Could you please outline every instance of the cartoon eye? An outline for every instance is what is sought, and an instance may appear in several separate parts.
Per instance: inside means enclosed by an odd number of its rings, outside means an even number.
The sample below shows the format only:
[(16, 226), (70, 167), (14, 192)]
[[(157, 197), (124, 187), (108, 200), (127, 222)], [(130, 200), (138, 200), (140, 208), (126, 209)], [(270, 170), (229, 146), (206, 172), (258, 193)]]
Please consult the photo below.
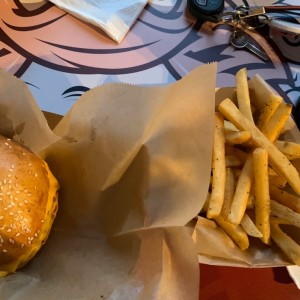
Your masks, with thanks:
[(69, 88), (62, 93), (62, 95), (64, 98), (77, 97), (81, 96), (83, 93), (89, 90), (90, 90), (90, 88), (83, 86), (74, 86), (70, 88)]

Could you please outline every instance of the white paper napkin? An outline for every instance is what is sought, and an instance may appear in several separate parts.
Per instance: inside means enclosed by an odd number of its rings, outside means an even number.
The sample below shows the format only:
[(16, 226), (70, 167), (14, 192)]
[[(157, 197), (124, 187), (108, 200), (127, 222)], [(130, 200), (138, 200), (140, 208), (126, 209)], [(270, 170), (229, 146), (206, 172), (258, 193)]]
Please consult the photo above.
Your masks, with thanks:
[(300, 288), (300, 267), (298, 266), (288, 266), (287, 269), (289, 274), (297, 286), (299, 290)]
[(48, 0), (62, 9), (84, 21), (100, 27), (111, 38), (118, 43), (120, 43), (128, 32), (144, 8), (147, 3), (147, 0)]

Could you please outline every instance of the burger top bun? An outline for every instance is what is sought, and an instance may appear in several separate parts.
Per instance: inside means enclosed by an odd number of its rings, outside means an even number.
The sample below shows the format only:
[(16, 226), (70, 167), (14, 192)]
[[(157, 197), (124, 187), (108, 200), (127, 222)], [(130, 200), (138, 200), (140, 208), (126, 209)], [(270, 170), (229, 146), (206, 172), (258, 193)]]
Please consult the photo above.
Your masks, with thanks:
[(58, 208), (57, 197), (57, 192), (59, 187), (58, 183), (45, 162), (26, 147), (0, 135), (0, 278), (14, 272), (25, 265), (38, 251), (47, 239)]

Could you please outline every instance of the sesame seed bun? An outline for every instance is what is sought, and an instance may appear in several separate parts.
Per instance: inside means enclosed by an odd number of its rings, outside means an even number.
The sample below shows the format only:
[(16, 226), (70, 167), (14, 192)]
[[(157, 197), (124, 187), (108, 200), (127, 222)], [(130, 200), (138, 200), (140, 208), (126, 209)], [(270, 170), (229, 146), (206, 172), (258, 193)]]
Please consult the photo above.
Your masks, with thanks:
[(0, 278), (14, 272), (18, 269), (22, 267), (36, 254), (47, 239), (58, 208), (57, 197), (57, 193), (59, 186), (57, 181), (44, 161), (27, 148), (22, 145), (4, 137), (0, 136), (0, 243)]

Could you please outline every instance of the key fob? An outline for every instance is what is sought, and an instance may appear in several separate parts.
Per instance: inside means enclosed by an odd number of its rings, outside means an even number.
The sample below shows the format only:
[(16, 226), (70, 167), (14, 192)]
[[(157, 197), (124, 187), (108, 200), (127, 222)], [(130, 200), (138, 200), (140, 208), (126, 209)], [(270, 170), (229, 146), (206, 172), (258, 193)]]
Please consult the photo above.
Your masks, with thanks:
[(224, 0), (188, 0), (187, 3), (188, 7), (190, 11), (197, 19), (201, 19), (205, 21), (210, 21), (216, 23), (220, 22), (221, 16), (222, 11), (223, 13), (224, 7)]

